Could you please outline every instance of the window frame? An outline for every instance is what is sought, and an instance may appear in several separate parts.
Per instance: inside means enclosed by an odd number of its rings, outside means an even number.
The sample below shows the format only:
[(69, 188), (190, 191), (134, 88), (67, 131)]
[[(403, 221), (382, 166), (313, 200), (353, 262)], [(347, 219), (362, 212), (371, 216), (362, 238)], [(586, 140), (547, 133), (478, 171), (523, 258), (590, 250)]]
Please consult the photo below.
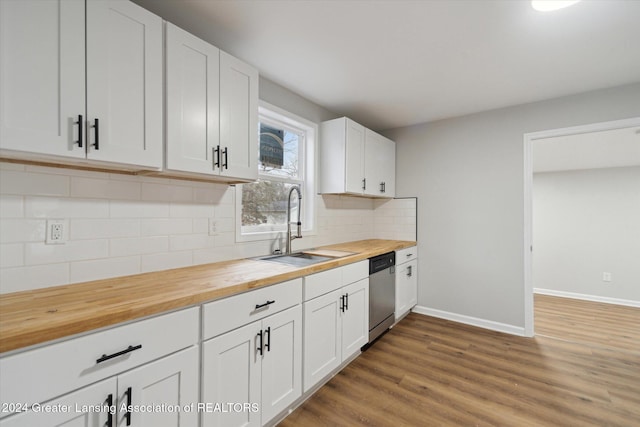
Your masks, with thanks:
[[(304, 145), (298, 149), (303, 151), (302, 177), (290, 179), (273, 175), (262, 174), (258, 169), (258, 179), (296, 184), (303, 182), (302, 189), (302, 229), (303, 235), (312, 236), (317, 234), (316, 219), (316, 205), (315, 200), (317, 180), (316, 171), (318, 124), (281, 108), (264, 101), (259, 101), (259, 123), (263, 120), (268, 124), (274, 124), (278, 126), (283, 126), (290, 131), (296, 132), (301, 131), (304, 135)], [(235, 191), (235, 202), (236, 242), (247, 242), (271, 240), (283, 238), (287, 229), (257, 231), (243, 234), (242, 229), (242, 194), (243, 184), (237, 184)]]

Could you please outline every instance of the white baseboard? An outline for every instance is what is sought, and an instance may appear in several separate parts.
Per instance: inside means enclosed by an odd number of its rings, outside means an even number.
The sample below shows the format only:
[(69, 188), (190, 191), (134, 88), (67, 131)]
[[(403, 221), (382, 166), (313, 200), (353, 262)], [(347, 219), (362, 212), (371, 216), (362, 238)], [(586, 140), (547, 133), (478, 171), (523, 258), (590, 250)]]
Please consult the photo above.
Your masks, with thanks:
[(640, 301), (629, 300), (616, 298), (604, 297), (592, 295), (568, 292), (537, 288), (534, 288), (534, 293), (560, 297), (562, 297), (603, 303), (621, 305), (640, 308)]
[(519, 327), (511, 325), (479, 318), (443, 311), (422, 306), (416, 306), (411, 310), (416, 313), (444, 319), (496, 331), (521, 336), (525, 336), (525, 331), (524, 327)]

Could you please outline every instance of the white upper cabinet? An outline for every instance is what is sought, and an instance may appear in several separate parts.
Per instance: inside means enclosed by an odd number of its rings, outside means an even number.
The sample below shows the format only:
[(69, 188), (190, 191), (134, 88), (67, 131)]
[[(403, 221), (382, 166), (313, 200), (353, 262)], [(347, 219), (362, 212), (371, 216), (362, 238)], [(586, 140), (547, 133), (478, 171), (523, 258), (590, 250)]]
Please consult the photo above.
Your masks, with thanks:
[(78, 130), (84, 129), (85, 104), (85, 1), (64, 0), (58, 1), (23, 0), (19, 1), (0, 1), (0, 94), (0, 149), (12, 150), (70, 157), (85, 158), (85, 145)]
[(167, 113), (166, 121), (167, 127), (166, 169), (178, 171), (188, 171), (205, 174), (215, 174), (215, 162), (218, 158), (219, 142), (219, 62), (220, 50), (172, 24), (166, 23), (166, 91)]
[(128, 1), (118, 0), (61, 0), (56, 2), (24, 0), (0, 2), (2, 37), (0, 52), (0, 78), (3, 97), (0, 109), (1, 149), (13, 157), (21, 157), (17, 152), (48, 156), (95, 160), (135, 166), (144, 169), (156, 169), (162, 166), (162, 22), (160, 18)]
[(364, 193), (369, 195), (383, 197), (394, 197), (395, 193), (395, 142), (385, 137), (367, 129), (365, 133), (365, 139), (366, 143), (365, 152), (365, 176), (367, 179), (366, 187)]
[(258, 154), (258, 74), (257, 70), (221, 50), (220, 55), (220, 137), (221, 155), (220, 171), (221, 175), (252, 180), (257, 179), (258, 172), (257, 166)]
[(162, 114), (162, 19), (129, 1), (121, 0), (88, 0), (87, 5), (87, 81), (88, 159), (132, 164), (153, 168), (161, 168), (163, 155)]
[(320, 192), (331, 194), (348, 194), (391, 198), (395, 196), (395, 143), (388, 139), (362, 126), (350, 119), (344, 117), (321, 123), (320, 164)]
[(180, 175), (201, 174), (217, 177), (222, 180), (237, 181), (251, 181), (257, 179), (258, 141), (258, 74), (257, 70), (206, 42), (167, 22), (166, 27), (166, 54), (167, 128), (166, 171)]

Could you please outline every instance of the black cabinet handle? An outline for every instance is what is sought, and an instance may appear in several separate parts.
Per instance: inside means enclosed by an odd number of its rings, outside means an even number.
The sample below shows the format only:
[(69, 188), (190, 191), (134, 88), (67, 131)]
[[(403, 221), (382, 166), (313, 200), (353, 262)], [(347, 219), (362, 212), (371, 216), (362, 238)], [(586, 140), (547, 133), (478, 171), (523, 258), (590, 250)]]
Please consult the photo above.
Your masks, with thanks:
[(98, 149), (99, 151), (99, 120), (100, 119), (96, 118), (94, 120), (94, 125), (92, 126), (95, 130), (95, 141), (93, 145), (97, 151)]
[(385, 184), (386, 183), (382, 182), (380, 184), (380, 192), (383, 193), (385, 192)]
[(223, 169), (228, 169), (228, 147), (225, 147), (223, 151), (224, 158), (224, 162), (222, 166), (225, 168)]
[(407, 253), (409, 254), (406, 254), (407, 259), (408, 258), (414, 255), (411, 253)]
[(84, 147), (83, 146), (83, 115), (78, 115), (78, 121), (74, 123), (79, 125), (78, 126), (78, 139), (77, 143), (80, 148)]
[(340, 311), (343, 312), (345, 311), (344, 300), (344, 295), (341, 295), (340, 298)]
[(214, 167), (220, 167), (220, 145), (217, 145), (215, 149), (214, 147)]
[(259, 337), (259, 345), (257, 346), (257, 350), (260, 355), (263, 355), (263, 332), (264, 331), (260, 330), (257, 335), (258, 339)]
[(348, 301), (349, 295), (347, 292), (345, 295), (345, 310), (348, 310)]
[(255, 310), (257, 310), (261, 308), (265, 307), (271, 304), (275, 303), (275, 300), (271, 300), (270, 302), (269, 299), (266, 303), (260, 304), (256, 304), (255, 306)]
[(366, 190), (366, 178), (363, 178), (362, 183), (362, 189), (365, 190)]
[(130, 409), (132, 405), (132, 388), (128, 387), (126, 392), (125, 393), (127, 397), (127, 406), (126, 410), (124, 414), (124, 417), (126, 421), (126, 425), (129, 426), (131, 425), (131, 413)]
[(264, 347), (267, 351), (270, 351), (270, 343), (271, 331), (270, 327), (268, 327), (265, 332), (266, 340)]
[(108, 411), (107, 418), (106, 427), (113, 427), (113, 410), (112, 412), (111, 408), (113, 405), (113, 394), (109, 394), (106, 400), (106, 402), (108, 406)]
[(103, 356), (96, 360), (96, 364), (98, 364), (116, 357), (129, 353), (142, 348), (142, 344), (135, 346), (130, 346), (126, 349), (110, 355), (103, 354)]
[(408, 266), (407, 269), (407, 276), (410, 277), (412, 276), (412, 266)]

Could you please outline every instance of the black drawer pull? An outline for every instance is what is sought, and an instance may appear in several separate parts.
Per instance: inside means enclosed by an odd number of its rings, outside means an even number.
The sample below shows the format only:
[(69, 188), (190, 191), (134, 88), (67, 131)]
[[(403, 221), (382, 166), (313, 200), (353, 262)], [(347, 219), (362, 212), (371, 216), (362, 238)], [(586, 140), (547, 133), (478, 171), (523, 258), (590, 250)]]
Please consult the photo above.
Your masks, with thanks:
[(225, 147), (223, 151), (224, 160), (223, 164), (221, 168), (224, 167), (224, 169), (228, 169), (228, 147)]
[(255, 309), (256, 310), (261, 308), (266, 307), (271, 304), (275, 303), (275, 300), (271, 300), (270, 302), (269, 299), (266, 303), (262, 304), (256, 304)]
[(127, 396), (127, 407), (125, 412), (124, 417), (126, 420), (126, 425), (129, 426), (131, 425), (131, 413), (130, 409), (132, 405), (132, 388), (128, 387), (126, 392), (125, 393)]
[(92, 126), (95, 130), (95, 140), (93, 145), (97, 151), (98, 149), (99, 151), (99, 120), (100, 119), (96, 118), (94, 120), (94, 125)]
[(98, 364), (116, 357), (129, 353), (142, 348), (142, 344), (135, 346), (130, 346), (126, 349), (116, 353), (114, 353), (110, 355), (103, 354), (103, 356), (96, 360), (97, 365)]
[(217, 145), (216, 148), (214, 148), (214, 170), (216, 166), (217, 167), (220, 168), (220, 145)]
[(348, 310), (348, 301), (349, 295), (347, 292), (345, 295), (345, 310)]
[(407, 276), (410, 277), (412, 276), (412, 266), (408, 266), (407, 269)]
[(265, 343), (264, 348), (268, 351), (270, 351), (270, 347), (271, 341), (270, 343), (271, 333), (271, 328), (269, 327), (265, 330), (266, 340), (267, 342)]
[(106, 427), (113, 427), (113, 412), (111, 407), (113, 406), (113, 394), (109, 394), (106, 400), (106, 402), (108, 406), (108, 411)]
[(74, 123), (79, 125), (78, 126), (78, 141), (76, 142), (81, 149), (83, 146), (83, 117), (82, 115), (78, 115), (78, 121)]
[(259, 354), (259, 355), (263, 355), (263, 331), (261, 330), (257, 333), (257, 337), (259, 338), (259, 345), (257, 346), (257, 350)]

